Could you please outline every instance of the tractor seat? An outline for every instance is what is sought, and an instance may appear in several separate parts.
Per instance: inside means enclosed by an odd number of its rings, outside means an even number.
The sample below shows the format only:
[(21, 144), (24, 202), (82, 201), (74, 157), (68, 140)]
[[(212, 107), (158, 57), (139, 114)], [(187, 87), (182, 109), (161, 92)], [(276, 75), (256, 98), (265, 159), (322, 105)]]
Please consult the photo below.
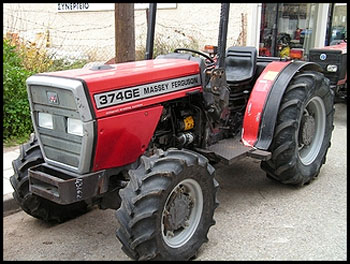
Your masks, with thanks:
[(243, 84), (248, 83), (252, 80), (254, 76), (256, 71), (257, 51), (255, 47), (249, 47), (231, 46), (227, 51), (225, 61), (225, 66), (227, 82), (230, 85), (239, 85)]

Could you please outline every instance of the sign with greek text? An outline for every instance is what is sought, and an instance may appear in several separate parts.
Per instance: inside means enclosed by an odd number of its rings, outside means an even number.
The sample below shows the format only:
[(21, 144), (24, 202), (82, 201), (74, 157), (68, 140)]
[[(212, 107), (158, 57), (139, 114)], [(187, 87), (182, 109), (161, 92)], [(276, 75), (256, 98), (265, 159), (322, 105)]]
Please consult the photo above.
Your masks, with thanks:
[[(115, 7), (115, 3), (100, 3), (102, 4), (96, 3), (57, 3), (57, 12), (61, 13), (68, 12), (74, 12), (95, 11), (113, 11)], [(157, 8), (160, 9), (176, 8), (176, 3), (165, 3), (161, 4), (157, 4)], [(135, 3), (134, 6), (135, 10), (148, 9), (149, 5), (148, 3)]]

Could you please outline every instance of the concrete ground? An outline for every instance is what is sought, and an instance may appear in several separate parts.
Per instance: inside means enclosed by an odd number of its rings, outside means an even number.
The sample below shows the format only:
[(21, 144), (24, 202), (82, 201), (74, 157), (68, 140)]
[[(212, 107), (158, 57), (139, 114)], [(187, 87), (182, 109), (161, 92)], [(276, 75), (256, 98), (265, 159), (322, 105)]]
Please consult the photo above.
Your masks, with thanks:
[[(221, 166), (217, 171), (217, 179), (220, 185), (218, 196), (220, 204), (215, 213), (216, 224), (208, 231), (209, 242), (201, 247), (196, 260), (347, 260), (347, 121), (347, 104), (336, 104), (335, 123), (332, 140), (332, 144), (318, 178), (309, 185), (300, 188), (283, 185), (266, 178), (258, 161), (249, 158), (238, 160), (228, 167)], [(100, 210), (95, 208), (86, 214), (78, 218), (59, 225), (46, 224), (28, 215), (22, 211), (3, 217), (3, 260), (130, 260), (121, 250), (121, 245), (114, 235), (117, 225), (113, 210)], [(10, 160), (4, 152), (4, 165)], [(6, 181), (4, 177), (4, 189)]]

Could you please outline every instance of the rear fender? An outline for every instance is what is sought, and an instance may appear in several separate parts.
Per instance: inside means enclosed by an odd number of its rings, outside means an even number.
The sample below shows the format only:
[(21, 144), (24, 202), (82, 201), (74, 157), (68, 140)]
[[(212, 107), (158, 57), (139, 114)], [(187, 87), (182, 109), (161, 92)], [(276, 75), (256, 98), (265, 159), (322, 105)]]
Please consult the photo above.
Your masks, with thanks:
[(244, 145), (257, 148), (257, 149), (268, 150), (272, 141), (278, 112), (282, 97), (287, 87), (294, 75), (301, 71), (310, 70), (322, 72), (322, 68), (316, 63), (300, 61), (291, 61), (287, 62), (272, 62), (268, 64), (256, 82), (252, 90), (246, 109), (243, 122), (242, 135), (242, 141)]

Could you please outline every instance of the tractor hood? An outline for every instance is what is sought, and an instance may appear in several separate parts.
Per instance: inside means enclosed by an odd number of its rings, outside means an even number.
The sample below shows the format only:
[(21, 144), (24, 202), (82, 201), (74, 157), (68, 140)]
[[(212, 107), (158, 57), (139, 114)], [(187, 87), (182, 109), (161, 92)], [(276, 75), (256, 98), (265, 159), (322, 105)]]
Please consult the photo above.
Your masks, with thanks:
[(138, 108), (166, 100), (173, 99), (185, 96), (184, 92), (189, 92), (194, 90), (201, 89), (201, 84), (199, 66), (197, 62), (184, 59), (156, 59), (105, 65), (88, 69), (80, 69), (61, 71), (57, 72), (43, 73), (44, 75), (58, 77), (81, 80), (92, 103), (96, 118), (103, 117)]
[(347, 43), (345, 42), (335, 45), (329, 46), (327, 46), (320, 48), (314, 48), (314, 50), (337, 50), (341, 51), (342, 54), (346, 54), (347, 52)]

